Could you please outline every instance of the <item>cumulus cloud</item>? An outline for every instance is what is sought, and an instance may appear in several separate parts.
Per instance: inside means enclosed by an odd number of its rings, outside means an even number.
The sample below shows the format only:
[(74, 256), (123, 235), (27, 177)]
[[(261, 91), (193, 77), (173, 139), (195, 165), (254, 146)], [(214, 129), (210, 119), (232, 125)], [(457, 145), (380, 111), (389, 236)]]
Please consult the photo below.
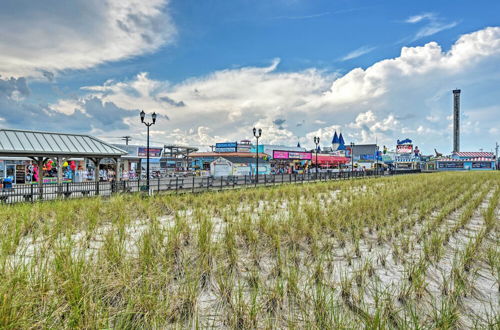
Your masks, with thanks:
[[(294, 144), (298, 141), (304, 146), (313, 148), (312, 136), (321, 136), (322, 145), (328, 144), (335, 130), (342, 131), (347, 140), (357, 143), (376, 142), (392, 145), (398, 139), (409, 137), (417, 143), (422, 150), (451, 150), (451, 132), (447, 118), (452, 108), (451, 90), (459, 86), (462, 90), (462, 98), (469, 98), (462, 108), (464, 117), (464, 135), (462, 143), (465, 148), (491, 134), (491, 127), (500, 127), (500, 117), (495, 104), (474, 107), (475, 100), (481, 99), (481, 95), (471, 95), (466, 91), (474, 89), (486, 95), (498, 93), (500, 53), (500, 27), (492, 27), (461, 36), (446, 52), (435, 41), (416, 47), (403, 47), (399, 56), (377, 62), (367, 68), (356, 68), (341, 77), (335, 74), (314, 69), (292, 72), (279, 72), (279, 59), (264, 67), (247, 67), (217, 71), (205, 76), (191, 78), (176, 84), (152, 79), (145, 72), (127, 80), (110, 80), (101, 85), (83, 87), (84, 96), (79, 99), (66, 99), (45, 107), (38, 107), (39, 111), (47, 111), (61, 121), (87, 120), (91, 116), (91, 125), (100, 129), (111, 126), (112, 118), (116, 118), (120, 126), (114, 129), (114, 135), (131, 134), (137, 142), (144, 138), (145, 131), (138, 118), (138, 108), (150, 113), (154, 111), (162, 116), (155, 126), (153, 140), (163, 143), (178, 143), (196, 145), (206, 149), (215, 142), (226, 140), (233, 141), (252, 138), (252, 126), (263, 128), (262, 143)], [(15, 98), (26, 98), (25, 83), (5, 79), (0, 88), (13, 104), (28, 104)], [(98, 124), (100, 111), (108, 111), (113, 114), (103, 119), (103, 123)], [(9, 120), (8, 112), (2, 111), (0, 117)], [(37, 116), (38, 126), (44, 122)]]
[(62, 2), (58, 0), (35, 1), (19, 0), (3, 0), (0, 5), (0, 75), (11, 77), (30, 76), (45, 77), (51, 81), (54, 72), (69, 69), (86, 69), (105, 62), (119, 60), (154, 51), (163, 45), (173, 41), (176, 33), (175, 27), (166, 9), (169, 0), (75, 0)]
[(101, 133), (107, 131), (126, 129), (130, 128), (124, 120), (132, 114), (138, 112), (121, 109), (113, 103), (91, 96), (75, 100), (62, 100), (53, 105), (31, 103), (27, 101), (30, 95), (30, 91), (25, 78), (0, 79), (0, 110), (1, 126), (23, 129), (87, 132)]

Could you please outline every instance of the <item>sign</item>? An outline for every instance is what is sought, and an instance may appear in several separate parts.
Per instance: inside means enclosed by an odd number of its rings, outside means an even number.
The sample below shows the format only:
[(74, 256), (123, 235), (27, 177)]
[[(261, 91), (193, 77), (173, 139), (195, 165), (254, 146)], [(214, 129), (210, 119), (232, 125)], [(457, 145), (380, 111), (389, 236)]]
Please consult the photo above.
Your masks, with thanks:
[(491, 162), (472, 162), (472, 168), (491, 168)]
[(232, 175), (232, 163), (227, 160), (223, 158), (219, 158), (217, 159), (211, 163), (210, 167), (211, 171), (211, 174), (215, 176), (228, 176)]
[(396, 153), (400, 154), (411, 153), (412, 153), (413, 149), (413, 146), (410, 144), (399, 144), (401, 145), (397, 145), (396, 149)]
[(408, 138), (407, 138), (403, 140), (399, 140), (398, 138), (397, 143), (398, 145), (407, 144), (411, 144), (412, 142), (412, 140)]
[(365, 155), (360, 155), (360, 160), (367, 161), (371, 161), (375, 160), (375, 155), (371, 154), (363, 154)]
[(244, 175), (250, 175), (251, 170), (249, 165), (247, 164), (233, 164), (233, 175), (243, 176)]
[(221, 153), (232, 152), (236, 152), (236, 148), (215, 148), (215, 152)]
[(237, 142), (228, 142), (224, 143), (216, 143), (215, 147), (218, 148), (237, 148)]
[(464, 163), (462, 162), (438, 162), (438, 168), (448, 169), (452, 168), (459, 169), (463, 169), (464, 167)]
[(290, 151), (274, 150), (273, 153), (273, 158), (276, 159), (288, 159), (295, 160), (293, 159), (300, 160), (311, 160), (312, 158), (312, 153), (310, 152), (296, 152)]
[(215, 148), (215, 152), (222, 152), (220, 153), (227, 152), (236, 152), (237, 150), (237, 142), (227, 142), (223, 143), (216, 143)]
[[(160, 148), (149, 148), (149, 156), (152, 157), (160, 157), (161, 155), (162, 149)], [(138, 156), (141, 157), (147, 157), (147, 148), (143, 147), (138, 147)]]

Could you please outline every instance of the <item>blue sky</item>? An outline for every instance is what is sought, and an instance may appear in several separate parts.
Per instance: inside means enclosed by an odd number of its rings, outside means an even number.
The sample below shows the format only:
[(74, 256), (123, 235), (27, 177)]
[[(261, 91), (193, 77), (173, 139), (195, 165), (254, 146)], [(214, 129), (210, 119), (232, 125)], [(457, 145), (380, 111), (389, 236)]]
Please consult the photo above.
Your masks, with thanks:
[(195, 144), (203, 148), (217, 141), (249, 138), (254, 124), (264, 128), (263, 142), (312, 145), (312, 137), (319, 134), (326, 143), (335, 130), (342, 131), (349, 141), (360, 143), (378, 141), (393, 147), (396, 139), (410, 137), (425, 152), (431, 152), (435, 147), (446, 153), (451, 150), (451, 133), (449, 115), (451, 111), (451, 89), (462, 88), (463, 129), (462, 144), (464, 150), (491, 149), (500, 138), (500, 68), (499, 1), (397, 1), (213, 0), (201, 1), (77, 0), (61, 5), (60, 1), (50, 0), (42, 4), (35, 1), (4, 0), (0, 4), (0, 127), (87, 132), (116, 143), (123, 134), (132, 135), (137, 143), (144, 140), (143, 129), (137, 121), (137, 108), (162, 114), (152, 139), (161, 143)]

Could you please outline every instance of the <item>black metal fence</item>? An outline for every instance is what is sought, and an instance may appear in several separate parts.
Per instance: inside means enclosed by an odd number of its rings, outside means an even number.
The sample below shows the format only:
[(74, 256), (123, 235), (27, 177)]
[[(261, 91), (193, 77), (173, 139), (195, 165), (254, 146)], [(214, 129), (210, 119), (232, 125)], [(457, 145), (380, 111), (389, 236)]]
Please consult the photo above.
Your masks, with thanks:
[(313, 181), (346, 180), (355, 178), (414, 173), (420, 172), (420, 170), (406, 170), (387, 172), (376, 171), (356, 172), (347, 171), (339, 172), (326, 172), (299, 174), (280, 174), (270, 175), (246, 176), (204, 177), (191, 176), (187, 177), (171, 177), (150, 179), (149, 190), (146, 184), (146, 180), (137, 180), (106, 182), (88, 182), (78, 183), (44, 184), (40, 185), (36, 184), (16, 185), (10, 188), (0, 188), (0, 203), (11, 204), (21, 202), (32, 202), (44, 200), (79, 198), (91, 196), (108, 196), (119, 193), (147, 192), (148, 190), (153, 192), (168, 191), (177, 193), (186, 192), (199, 192), (203, 191), (231, 189), (253, 186), (265, 186), (281, 184), (301, 183)]

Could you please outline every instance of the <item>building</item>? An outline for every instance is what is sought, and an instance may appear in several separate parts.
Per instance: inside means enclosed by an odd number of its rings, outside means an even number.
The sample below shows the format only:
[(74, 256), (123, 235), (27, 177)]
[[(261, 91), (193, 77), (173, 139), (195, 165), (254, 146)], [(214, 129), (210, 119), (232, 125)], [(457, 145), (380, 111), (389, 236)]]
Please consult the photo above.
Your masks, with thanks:
[[(378, 148), (376, 144), (355, 144), (352, 149), (351, 153), (352, 153), (353, 162), (359, 166), (366, 168), (372, 168), (374, 163), (378, 160)], [(352, 148), (349, 145), (348, 149)], [(351, 154), (348, 155), (351, 156)]]
[(495, 170), (495, 162), (496, 162), (494, 154), (489, 152), (454, 152), (451, 156), (447, 157), (442, 157), (429, 161), (434, 163), (433, 168), (438, 171), (442, 171), (479, 170)]
[[(304, 152), (307, 150), (304, 148), (300, 147), (300, 145), (293, 147), (283, 145), (279, 145), (261, 144), (263, 145), (259, 145), (259, 153), (263, 153), (268, 154), (271, 160), (273, 157), (273, 152), (276, 150), (282, 151), (297, 152)], [(252, 154), (256, 152), (256, 146), (252, 146), (251, 150)]]
[[(120, 167), (121, 157), (127, 153), (125, 151), (89, 135), (52, 132), (6, 129), (0, 129), (0, 179), (7, 179), (11, 182), (19, 184), (26, 183), (56, 183), (85, 180), (89, 179), (99, 180), (99, 169), (104, 159), (111, 159), (115, 179), (120, 177)], [(83, 172), (87, 170), (87, 163), (94, 173), (91, 178), (84, 176)]]
[[(140, 175), (140, 173), (146, 172), (147, 150), (147, 146), (140, 145), (112, 144), (116, 147), (127, 152), (127, 154), (122, 157), (122, 171), (124, 179), (134, 179)], [(150, 162), (150, 171), (160, 171), (160, 160), (163, 152), (163, 148), (158, 146), (150, 146), (149, 150)]]
[[(238, 157), (224, 156), (216, 159), (210, 163), (210, 174), (215, 177), (226, 176), (233, 176), (255, 175), (256, 171), (256, 159), (252, 157)], [(270, 174), (271, 170), (269, 161), (265, 159), (259, 159), (259, 166), (258, 171), (260, 175)]]
[[(235, 163), (245, 163), (247, 158), (252, 158), (254, 163), (255, 161), (256, 154), (249, 152), (195, 152), (190, 154), (190, 159), (192, 159), (193, 167), (197, 170), (208, 171), (211, 167), (211, 163), (217, 159), (222, 157), (225, 158), (230, 158), (235, 161)], [(269, 159), (268, 155), (263, 153), (259, 153), (259, 162), (264, 161)], [(234, 159), (239, 157), (240, 161)]]

